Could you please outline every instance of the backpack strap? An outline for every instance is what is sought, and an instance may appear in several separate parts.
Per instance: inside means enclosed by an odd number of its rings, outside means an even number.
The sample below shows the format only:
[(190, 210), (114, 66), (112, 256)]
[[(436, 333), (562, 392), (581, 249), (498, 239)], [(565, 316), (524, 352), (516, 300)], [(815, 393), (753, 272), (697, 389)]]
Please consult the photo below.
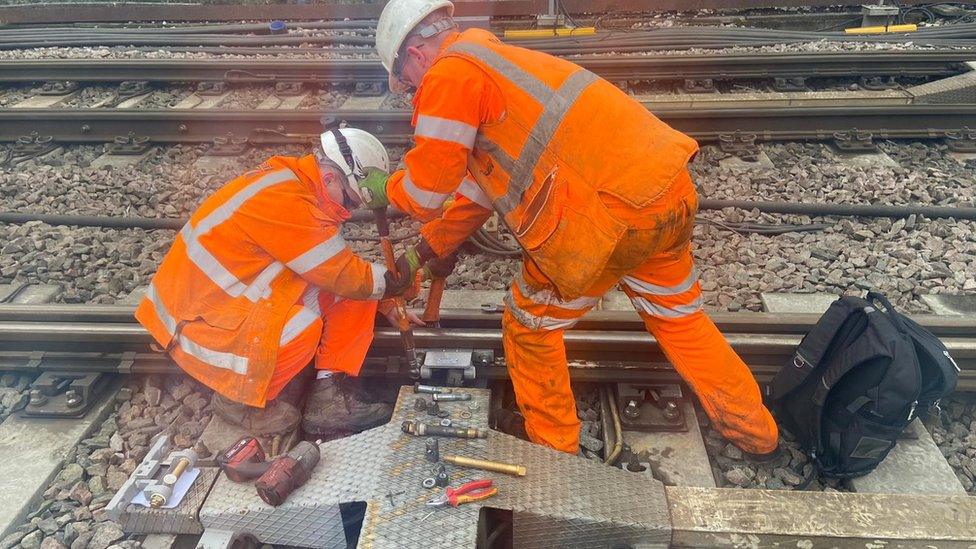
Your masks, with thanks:
[(822, 360), (838, 332), (845, 323), (846, 319), (855, 311), (864, 307), (867, 303), (863, 299), (847, 296), (839, 299), (832, 303), (811, 330), (803, 339), (795, 351), (792, 361), (792, 367), (787, 366), (776, 375), (770, 384), (770, 398), (776, 401), (780, 400), (799, 386)]

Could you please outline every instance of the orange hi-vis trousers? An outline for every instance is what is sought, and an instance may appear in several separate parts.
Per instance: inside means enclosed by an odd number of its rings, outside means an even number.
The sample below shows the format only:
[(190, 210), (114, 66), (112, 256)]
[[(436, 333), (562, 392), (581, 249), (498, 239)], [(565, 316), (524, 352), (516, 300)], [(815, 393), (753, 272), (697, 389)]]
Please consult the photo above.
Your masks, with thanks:
[(628, 232), (611, 257), (599, 279), (580, 298), (563, 302), (537, 266), (527, 257), (506, 298), (503, 333), (507, 364), (519, 404), (530, 440), (565, 452), (578, 453), (580, 424), (570, 383), (563, 333), (599, 301), (606, 292), (619, 284), (678, 373), (698, 396), (707, 415), (720, 432), (742, 450), (753, 453), (766, 453), (776, 449), (779, 434), (774, 420), (763, 404), (759, 388), (746, 364), (737, 355), (701, 308), (702, 298), (691, 251), (691, 238), (698, 201), (690, 177), (683, 173), (662, 197), (639, 211), (606, 197), (604, 201), (616, 218), (629, 226)]
[(317, 319), (309, 323), (294, 323), (305, 327), (295, 332), (288, 331), (289, 322), (279, 341), (278, 355), (267, 393), (267, 401), (276, 398), (283, 388), (314, 359), (316, 370), (330, 370), (355, 376), (359, 374), (367, 350), (372, 341), (378, 301), (362, 301), (343, 299), (327, 292), (322, 292), (311, 286), (288, 313), (289, 320), (295, 319), (300, 315), (314, 315)]

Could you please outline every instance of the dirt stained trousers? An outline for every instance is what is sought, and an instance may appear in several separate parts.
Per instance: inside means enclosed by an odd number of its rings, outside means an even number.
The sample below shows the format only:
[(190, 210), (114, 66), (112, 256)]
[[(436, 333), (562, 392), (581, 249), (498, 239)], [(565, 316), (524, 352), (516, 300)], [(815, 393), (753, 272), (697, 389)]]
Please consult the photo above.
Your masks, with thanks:
[(684, 171), (660, 199), (645, 207), (637, 210), (611, 197), (602, 198), (614, 217), (628, 225), (628, 232), (617, 247), (597, 281), (578, 299), (562, 301), (539, 268), (527, 257), (507, 296), (503, 324), (503, 338), (508, 367), (519, 406), (525, 418), (527, 433), (532, 441), (569, 453), (578, 453), (580, 425), (571, 388), (563, 335), (565, 329), (571, 327), (614, 286), (619, 284), (674, 367), (699, 398), (707, 415), (722, 435), (747, 452), (766, 453), (776, 449), (778, 434), (776, 423), (763, 404), (759, 388), (749, 369), (702, 310), (702, 296), (691, 254), (691, 238), (698, 201), (690, 177)]
[(329, 358), (344, 352), (359, 352), (352, 349), (362, 349), (363, 356), (372, 339), (378, 302), (342, 299), (325, 292), (320, 293), (317, 288), (310, 287), (288, 313), (289, 319), (301, 314), (315, 314), (318, 319), (296, 334), (283, 333), (281, 339), (274, 371), (268, 389), (267, 400), (271, 400), (278, 396), (282, 389), (314, 359), (316, 369), (326, 369), (358, 376), (363, 361), (354, 362), (344, 361), (338, 364)]

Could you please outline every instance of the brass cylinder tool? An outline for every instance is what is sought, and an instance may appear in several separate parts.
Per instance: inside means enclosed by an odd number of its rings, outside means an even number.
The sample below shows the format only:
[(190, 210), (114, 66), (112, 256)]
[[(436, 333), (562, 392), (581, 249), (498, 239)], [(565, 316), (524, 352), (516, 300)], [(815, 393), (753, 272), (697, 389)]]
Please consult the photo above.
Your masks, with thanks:
[(522, 465), (491, 461), (452, 455), (442, 455), (441, 460), (458, 466), (478, 469), (502, 473), (517, 476), (525, 476), (527, 472), (526, 467)]
[[(394, 308), (396, 313), (398, 328), (408, 365), (411, 378), (419, 379), (421, 366), (417, 356), (412, 329), (407, 315), (405, 301), (402, 296), (396, 296), (394, 300)], [(381, 208), (373, 210), (386, 266), (396, 281), (398, 274), (395, 256), (390, 235), (389, 223), (385, 208)]]
[(171, 471), (164, 475), (163, 480), (164, 483), (171, 486), (176, 484), (177, 480), (190, 465), (191, 463), (188, 458), (183, 457), (178, 459)]
[(487, 438), (488, 429), (482, 428), (456, 427), (452, 426), (448, 427), (444, 427), (439, 425), (431, 425), (416, 421), (410, 420), (402, 422), (402, 431), (417, 436), (442, 436), (458, 438)]
[(472, 399), (472, 395), (467, 393), (463, 394), (448, 394), (436, 393), (432, 395), (432, 399), (436, 402), (446, 402), (465, 401), (469, 401)]

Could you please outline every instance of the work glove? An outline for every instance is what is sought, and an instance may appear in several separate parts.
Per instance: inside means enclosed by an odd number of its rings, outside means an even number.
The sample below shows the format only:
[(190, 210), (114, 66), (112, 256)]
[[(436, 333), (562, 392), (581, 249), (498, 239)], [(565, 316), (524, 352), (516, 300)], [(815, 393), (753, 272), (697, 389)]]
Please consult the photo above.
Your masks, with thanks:
[(444, 257), (434, 257), (427, 262), (424, 267), (424, 273), (427, 278), (431, 280), (438, 279), (444, 279), (452, 274), (456, 266), (458, 258), (458, 253), (456, 251)]
[(373, 167), (368, 169), (366, 176), (358, 181), (359, 193), (365, 207), (369, 209), (379, 209), (386, 208), (389, 204), (386, 187), (389, 174), (383, 170), (378, 168)]
[(437, 256), (424, 239), (416, 246), (409, 246), (396, 260), (396, 274), (387, 271), (386, 280), (387, 285), (384, 297), (391, 297), (401, 295), (415, 283), (418, 271), (431, 259)]

